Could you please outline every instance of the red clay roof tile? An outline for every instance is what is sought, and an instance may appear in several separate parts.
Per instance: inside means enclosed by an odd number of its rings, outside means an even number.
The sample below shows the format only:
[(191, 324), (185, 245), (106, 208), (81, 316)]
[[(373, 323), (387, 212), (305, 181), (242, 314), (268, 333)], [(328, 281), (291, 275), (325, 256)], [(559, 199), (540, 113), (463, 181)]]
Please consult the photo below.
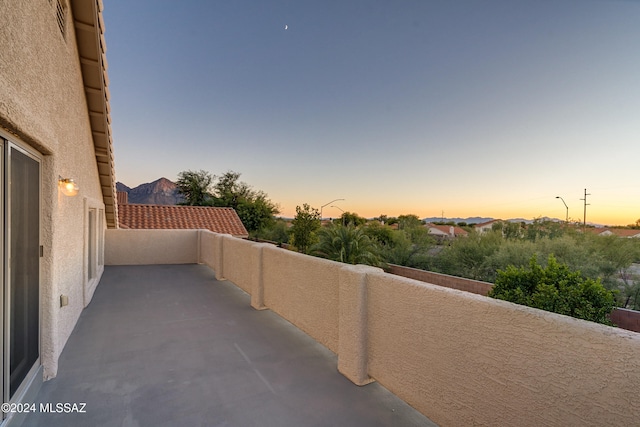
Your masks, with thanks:
[(436, 225), (431, 223), (427, 223), (425, 226), (428, 228), (434, 228), (439, 230), (444, 233), (444, 234), (449, 235), (451, 231), (451, 227), (453, 227), (455, 236), (467, 236), (468, 232), (460, 227), (456, 226), (444, 225)]
[(117, 201), (118, 205), (128, 204), (128, 193), (123, 191), (117, 191)]
[(230, 234), (237, 237), (248, 237), (248, 233), (237, 214), (233, 208), (167, 205), (127, 204), (118, 205), (118, 215), (121, 228), (140, 229), (207, 229), (217, 233)]

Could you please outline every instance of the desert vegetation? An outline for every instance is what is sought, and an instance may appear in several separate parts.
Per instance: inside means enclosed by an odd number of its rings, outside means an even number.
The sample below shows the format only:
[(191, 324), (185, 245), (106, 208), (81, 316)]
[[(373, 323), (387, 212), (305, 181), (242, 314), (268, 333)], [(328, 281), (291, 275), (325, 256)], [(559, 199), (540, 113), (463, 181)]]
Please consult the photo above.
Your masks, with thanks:
[(289, 244), (290, 249), (346, 263), (383, 266), (394, 264), (494, 283), (496, 287), (490, 296), (607, 324), (606, 314), (615, 306), (638, 310), (640, 306), (640, 271), (636, 270), (640, 261), (640, 240), (614, 236), (598, 236), (582, 228), (558, 222), (538, 220), (528, 223), (496, 222), (491, 231), (480, 233), (471, 225), (454, 223), (468, 232), (468, 236), (436, 241), (418, 216), (412, 214), (390, 217), (383, 215), (370, 221), (351, 212), (344, 212), (342, 216), (322, 225), (318, 211), (306, 204), (296, 209), (297, 215), (289, 224), (281, 219), (259, 233), (265, 239)]

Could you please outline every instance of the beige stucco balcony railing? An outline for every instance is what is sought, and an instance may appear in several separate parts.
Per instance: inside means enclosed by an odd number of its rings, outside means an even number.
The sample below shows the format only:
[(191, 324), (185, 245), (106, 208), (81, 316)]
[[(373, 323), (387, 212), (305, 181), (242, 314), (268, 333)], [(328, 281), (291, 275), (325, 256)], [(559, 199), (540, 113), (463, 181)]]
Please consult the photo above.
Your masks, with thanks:
[(440, 425), (634, 425), (640, 417), (640, 335), (635, 333), (387, 274), (376, 268), (347, 265), (303, 255), (268, 245), (197, 230), (107, 230), (105, 263), (109, 265), (128, 264), (173, 264), (200, 263), (210, 266), (218, 279), (227, 279), (251, 295), (251, 305), (256, 309), (269, 308), (298, 327), (337, 355), (338, 370), (355, 384), (362, 385), (375, 380)]

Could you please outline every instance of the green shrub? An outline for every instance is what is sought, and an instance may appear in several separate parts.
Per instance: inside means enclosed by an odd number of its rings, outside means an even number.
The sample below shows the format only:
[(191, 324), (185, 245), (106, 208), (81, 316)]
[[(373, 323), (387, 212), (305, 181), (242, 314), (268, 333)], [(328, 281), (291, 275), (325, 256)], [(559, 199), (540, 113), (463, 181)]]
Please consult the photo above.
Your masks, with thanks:
[(549, 255), (547, 265), (544, 269), (538, 262), (535, 255), (530, 260), (528, 268), (509, 266), (504, 270), (499, 270), (493, 289), (488, 293), (491, 297), (586, 320), (611, 325), (608, 316), (615, 306), (615, 296), (613, 292), (604, 288), (600, 281), (586, 278), (578, 271), (571, 271), (567, 265), (559, 263), (553, 255)]

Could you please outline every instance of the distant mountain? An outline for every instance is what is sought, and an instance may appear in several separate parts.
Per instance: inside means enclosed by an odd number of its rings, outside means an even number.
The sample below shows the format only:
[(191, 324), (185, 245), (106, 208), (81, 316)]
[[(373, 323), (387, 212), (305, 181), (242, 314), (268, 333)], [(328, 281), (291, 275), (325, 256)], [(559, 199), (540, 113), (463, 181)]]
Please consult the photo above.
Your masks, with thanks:
[(116, 190), (119, 192), (123, 192), (130, 193), (128, 192), (132, 189), (131, 188), (120, 182), (116, 182)]
[(506, 221), (510, 222), (514, 222), (530, 224), (534, 223), (537, 220), (543, 222), (551, 221), (552, 222), (564, 222), (564, 221), (557, 218), (553, 218), (545, 216), (543, 217), (538, 217), (533, 219), (515, 218), (509, 219)]
[(455, 223), (464, 222), (468, 224), (478, 224), (490, 221), (495, 218), (481, 217), (457, 218), (451, 218), (433, 217), (428, 218), (424, 218), (423, 220), (428, 223), (439, 222), (449, 222), (453, 221)]
[(150, 183), (141, 184), (133, 189), (120, 182), (115, 183), (117, 191), (122, 191), (128, 193), (128, 202), (134, 204), (176, 205), (185, 200), (178, 192), (177, 185), (164, 177)]
[[(424, 218), (424, 222), (449, 222), (453, 221), (455, 223), (464, 222), (468, 224), (479, 224), (487, 222), (494, 220), (494, 218), (486, 217), (453, 218), (432, 217), (430, 218)], [(534, 222), (534, 219), (514, 218), (503, 220), (509, 222), (514, 222), (530, 224)], [(562, 221), (556, 218), (544, 217), (536, 218), (542, 221), (549, 221), (560, 222)]]

